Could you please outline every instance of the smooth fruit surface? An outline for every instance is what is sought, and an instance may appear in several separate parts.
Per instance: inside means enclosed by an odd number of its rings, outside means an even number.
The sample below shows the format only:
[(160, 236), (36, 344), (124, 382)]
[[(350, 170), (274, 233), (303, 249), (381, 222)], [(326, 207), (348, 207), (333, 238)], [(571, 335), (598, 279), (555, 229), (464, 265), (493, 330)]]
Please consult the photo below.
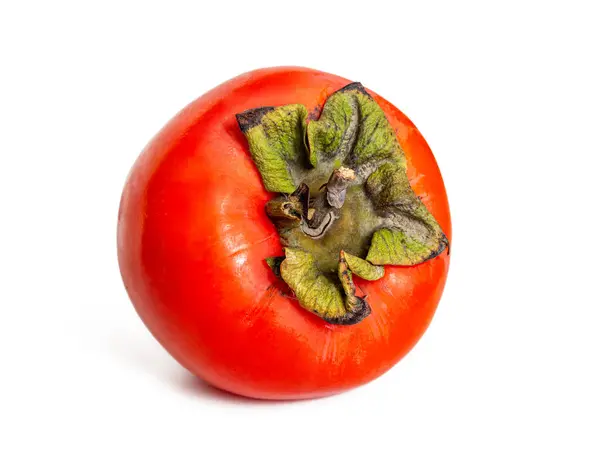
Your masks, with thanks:
[[(317, 117), (327, 97), (350, 81), (315, 70), (291, 67), (263, 69), (247, 73), (222, 84), (187, 106), (158, 133), (143, 151), (129, 174), (121, 201), (118, 226), (118, 253), (122, 277), (135, 309), (155, 337), (184, 367), (216, 387), (246, 396), (269, 399), (296, 399), (331, 395), (368, 382), (391, 368), (411, 349), (425, 331), (435, 311), (445, 283), (449, 261), (448, 252), (414, 267), (386, 267), (386, 276), (376, 281), (356, 280), (357, 288), (366, 294), (373, 313), (361, 322), (351, 326), (331, 325), (301, 308), (264, 261), (268, 257), (283, 253), (277, 231), (265, 213), (265, 205), (274, 195), (266, 191), (249, 153), (247, 142), (236, 121), (236, 113), (266, 105), (305, 104), (311, 117)], [(450, 214), (444, 186), (436, 161), (423, 137), (405, 115), (377, 94), (369, 92), (384, 111), (406, 155), (411, 186), (451, 240)]]

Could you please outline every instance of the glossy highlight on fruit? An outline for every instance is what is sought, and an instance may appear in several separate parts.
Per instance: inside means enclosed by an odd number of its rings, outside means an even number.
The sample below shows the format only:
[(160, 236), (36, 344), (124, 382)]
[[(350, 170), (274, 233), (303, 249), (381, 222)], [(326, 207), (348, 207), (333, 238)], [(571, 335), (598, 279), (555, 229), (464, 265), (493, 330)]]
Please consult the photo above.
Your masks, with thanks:
[(424, 139), (408, 118), (386, 100), (361, 85), (330, 74), (304, 68), (284, 67), (252, 71), (226, 82), (188, 105), (157, 134), (140, 155), (126, 181), (119, 212), (118, 235), (119, 262), (126, 289), (138, 314), (158, 341), (187, 369), (214, 386), (241, 395), (266, 399), (298, 399), (330, 395), (367, 383), (391, 368), (411, 349), (425, 331), (439, 302), (448, 271), (451, 227), (448, 203), (440, 171)]

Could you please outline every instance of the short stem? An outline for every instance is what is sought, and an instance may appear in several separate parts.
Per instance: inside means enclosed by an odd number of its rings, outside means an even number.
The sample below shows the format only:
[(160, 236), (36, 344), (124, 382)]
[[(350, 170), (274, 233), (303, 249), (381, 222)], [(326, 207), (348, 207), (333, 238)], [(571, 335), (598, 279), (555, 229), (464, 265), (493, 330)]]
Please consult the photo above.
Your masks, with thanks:
[(341, 167), (338, 169), (334, 170), (326, 186), (326, 195), (328, 203), (333, 207), (339, 209), (343, 206), (345, 199), (347, 189), (352, 181), (354, 181), (356, 177), (353, 170), (345, 167)]

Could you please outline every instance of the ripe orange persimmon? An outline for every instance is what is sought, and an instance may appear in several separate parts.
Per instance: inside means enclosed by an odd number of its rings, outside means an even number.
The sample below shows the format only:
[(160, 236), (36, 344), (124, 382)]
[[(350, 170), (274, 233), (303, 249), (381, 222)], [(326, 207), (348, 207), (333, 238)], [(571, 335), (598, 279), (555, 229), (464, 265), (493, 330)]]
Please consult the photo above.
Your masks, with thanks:
[(331, 395), (371, 381), (395, 365), (425, 332), (438, 304), (448, 272), (451, 223), (445, 188), (435, 159), (422, 136), (405, 115), (378, 95), (340, 77), (310, 69), (289, 67), (257, 70), (227, 81), (188, 105), (157, 134), (140, 155), (127, 179), (120, 205), (118, 228), (119, 265), (127, 291), (143, 322), (169, 353), (187, 369), (216, 387), (242, 395), (268, 399), (295, 399)]

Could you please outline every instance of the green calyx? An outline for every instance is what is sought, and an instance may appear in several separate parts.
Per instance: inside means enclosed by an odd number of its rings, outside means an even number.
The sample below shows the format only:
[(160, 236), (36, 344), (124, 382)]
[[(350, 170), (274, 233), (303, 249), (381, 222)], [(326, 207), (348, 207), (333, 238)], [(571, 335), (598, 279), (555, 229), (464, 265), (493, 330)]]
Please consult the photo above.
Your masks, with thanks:
[(410, 266), (422, 263), (442, 253), (449, 242), (435, 219), (412, 190), (406, 172), (406, 160), (395, 134), (383, 111), (359, 83), (353, 83), (331, 95), (324, 106), (319, 120), (307, 122), (307, 109), (300, 104), (252, 109), (237, 115), (238, 124), (248, 140), (250, 152), (267, 190), (281, 194), (268, 202), (266, 212), (277, 227), (285, 255), (268, 258), (267, 263), (278, 277), (282, 278), (294, 292), (301, 306), (331, 323), (346, 325), (357, 323), (369, 315), (370, 308), (364, 297), (356, 295), (353, 276), (368, 280), (376, 280), (384, 276), (384, 265)]

